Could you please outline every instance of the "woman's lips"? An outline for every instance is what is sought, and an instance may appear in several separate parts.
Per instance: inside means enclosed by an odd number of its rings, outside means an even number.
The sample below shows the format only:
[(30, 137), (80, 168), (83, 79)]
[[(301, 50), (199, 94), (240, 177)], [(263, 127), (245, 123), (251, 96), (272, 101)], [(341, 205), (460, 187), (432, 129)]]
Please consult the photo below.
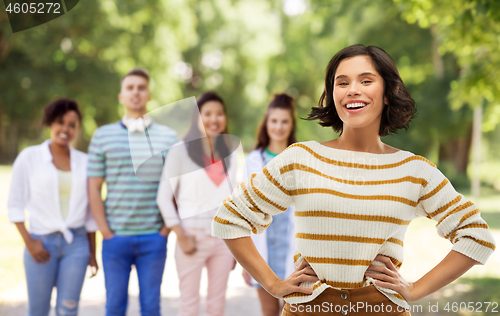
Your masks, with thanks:
[[(349, 113), (352, 114), (358, 113), (362, 111), (366, 108), (368, 104), (363, 102), (354, 102), (356, 103), (351, 103), (344, 105), (345, 110)], [(364, 106), (362, 107), (352, 108), (348, 108), (347, 105), (351, 106), (356, 105), (354, 106), (359, 106), (360, 104), (364, 104)]]

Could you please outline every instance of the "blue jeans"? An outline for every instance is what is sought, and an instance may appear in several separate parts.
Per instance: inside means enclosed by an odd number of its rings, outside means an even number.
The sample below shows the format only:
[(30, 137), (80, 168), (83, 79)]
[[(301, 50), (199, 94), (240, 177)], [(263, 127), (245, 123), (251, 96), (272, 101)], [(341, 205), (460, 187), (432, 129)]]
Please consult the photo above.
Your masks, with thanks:
[(28, 293), (28, 316), (48, 316), (50, 309), (50, 303), (53, 287), (56, 286), (57, 290), (56, 313), (57, 316), (77, 315), (78, 305), (87, 267), (89, 262), (89, 244), (86, 230), (82, 227), (77, 229), (71, 229), (74, 236), (73, 242), (68, 244), (61, 233), (53, 233), (45, 235), (30, 235), (35, 239), (41, 239), (44, 247), (50, 254), (51, 258), (49, 262), (42, 264), (38, 264), (32, 257), (26, 249), (24, 253), (24, 262)]
[(128, 288), (131, 266), (134, 265), (137, 271), (139, 284), (140, 294), (139, 296), (142, 316), (160, 316), (160, 290), (166, 259), (166, 252), (167, 238), (157, 232), (156, 234), (129, 236), (116, 236), (110, 239), (103, 240), (102, 256), (106, 290), (106, 316), (124, 316), (126, 312), (128, 297)]

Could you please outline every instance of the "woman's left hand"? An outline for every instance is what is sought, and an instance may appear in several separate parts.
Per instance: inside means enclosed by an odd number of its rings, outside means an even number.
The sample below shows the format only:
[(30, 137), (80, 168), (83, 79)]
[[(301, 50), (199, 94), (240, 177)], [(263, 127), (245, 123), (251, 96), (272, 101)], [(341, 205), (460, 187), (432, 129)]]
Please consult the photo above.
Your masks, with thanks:
[(386, 265), (384, 266), (371, 264), (367, 269), (367, 271), (377, 271), (375, 272), (365, 272), (365, 276), (370, 277), (376, 280), (375, 285), (393, 290), (397, 292), (403, 296), (407, 302), (411, 302), (415, 301), (413, 293), (414, 289), (413, 283), (408, 283), (400, 274), (398, 269), (389, 258), (389, 257), (381, 255), (377, 255), (374, 260), (380, 261)]
[(89, 265), (91, 269), (91, 276), (88, 278), (91, 278), (97, 275), (98, 269), (99, 269), (95, 254), (91, 254), (89, 260)]

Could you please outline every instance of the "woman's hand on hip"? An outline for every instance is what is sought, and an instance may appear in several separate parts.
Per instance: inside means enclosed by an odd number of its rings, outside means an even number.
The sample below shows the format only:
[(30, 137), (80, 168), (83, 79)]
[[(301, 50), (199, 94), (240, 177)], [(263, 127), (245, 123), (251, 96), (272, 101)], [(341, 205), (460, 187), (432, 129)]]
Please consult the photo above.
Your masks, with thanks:
[[(409, 283), (403, 278), (399, 272), (398, 268), (392, 262), (389, 257), (381, 255), (377, 255), (374, 260), (380, 261), (386, 265), (384, 266), (371, 264), (367, 269), (364, 276), (370, 277), (376, 280), (375, 285), (383, 288), (387, 288), (393, 290), (402, 295), (407, 302), (411, 302), (415, 301), (413, 293), (414, 288), (413, 283)], [(377, 271), (375, 272), (368, 272), (369, 271)]]
[(26, 244), (27, 249), (31, 256), (32, 256), (36, 263), (40, 264), (42, 263), (46, 263), (51, 260), (50, 255), (50, 253), (44, 248), (43, 243), (41, 239), (31, 239), (31, 241), (27, 243)]
[(272, 295), (277, 298), (281, 298), (289, 294), (294, 293), (312, 294), (313, 290), (298, 286), (302, 282), (315, 282), (319, 281), (319, 279), (314, 271), (310, 266), (308, 262), (304, 259), (296, 268), (292, 274), (285, 279), (278, 279), (276, 282), (268, 292)]

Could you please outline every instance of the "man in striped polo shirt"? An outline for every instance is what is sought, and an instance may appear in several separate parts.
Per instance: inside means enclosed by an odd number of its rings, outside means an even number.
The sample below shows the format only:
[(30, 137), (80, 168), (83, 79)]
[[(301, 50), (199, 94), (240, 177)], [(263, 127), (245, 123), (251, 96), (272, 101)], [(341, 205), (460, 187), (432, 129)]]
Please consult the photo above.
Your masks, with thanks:
[[(106, 316), (124, 316), (127, 308), (129, 278), (132, 265), (136, 267), (139, 280), (141, 315), (160, 316), (160, 288), (166, 260), (166, 248), (168, 232), (156, 202), (157, 193), (163, 165), (163, 158), (151, 155), (149, 141), (135, 141), (134, 135), (147, 135), (148, 139), (155, 139), (155, 145), (167, 149), (177, 142), (177, 136), (174, 130), (151, 121), (146, 114), (146, 104), (150, 99), (148, 86), (149, 80), (148, 72), (141, 69), (133, 69), (122, 78), (119, 100), (125, 107), (125, 114), (121, 121), (100, 127), (94, 134), (89, 147), (88, 180), (89, 199), (93, 215), (103, 236), (102, 256), (106, 290)], [(145, 164), (146, 173), (139, 174), (140, 178), (134, 173), (133, 157), (151, 157)], [(107, 193), (105, 203), (101, 198), (102, 183), (106, 181)], [(135, 120), (144, 116), (143, 124), (132, 124)], [(132, 155), (129, 141), (134, 146)]]

